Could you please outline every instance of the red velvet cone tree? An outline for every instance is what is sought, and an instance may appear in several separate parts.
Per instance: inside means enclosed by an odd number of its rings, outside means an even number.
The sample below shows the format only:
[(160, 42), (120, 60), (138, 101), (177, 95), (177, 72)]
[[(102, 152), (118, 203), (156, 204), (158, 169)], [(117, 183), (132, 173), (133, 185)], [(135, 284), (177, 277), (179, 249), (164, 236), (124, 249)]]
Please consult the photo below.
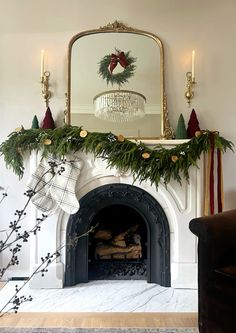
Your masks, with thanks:
[(194, 137), (196, 132), (199, 131), (200, 131), (199, 122), (197, 118), (197, 117), (196, 113), (194, 109), (192, 109), (192, 110), (188, 124), (187, 133), (188, 138), (190, 138)]
[(53, 129), (55, 128), (55, 124), (53, 119), (51, 111), (49, 107), (48, 106), (45, 114), (45, 116), (42, 122), (42, 126), (40, 126), (44, 129)]

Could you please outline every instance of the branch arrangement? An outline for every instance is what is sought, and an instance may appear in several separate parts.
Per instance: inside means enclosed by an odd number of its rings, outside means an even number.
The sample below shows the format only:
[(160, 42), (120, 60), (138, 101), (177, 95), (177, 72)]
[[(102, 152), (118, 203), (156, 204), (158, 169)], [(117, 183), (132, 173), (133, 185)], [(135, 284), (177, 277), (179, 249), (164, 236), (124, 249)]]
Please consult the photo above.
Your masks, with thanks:
[[(40, 186), (41, 186), (40, 178), (32, 190), (27, 190), (24, 194), (27, 198), (23, 209), (19, 210), (15, 210), (14, 216), (14, 220), (10, 222), (7, 230), (0, 230), (0, 231), (6, 234), (5, 238), (0, 241), (0, 253), (9, 250), (9, 257), (5, 265), (0, 267), (0, 280), (11, 266), (19, 265), (18, 255), (22, 248), (24, 243), (28, 241), (31, 235), (35, 236), (41, 229), (42, 223), (47, 219), (48, 215), (42, 214), (42, 217), (36, 219), (34, 226), (26, 230), (22, 230), (22, 222), (27, 213), (27, 209), (30, 201), (37, 192), (41, 190)], [(86, 236), (98, 226), (96, 225), (83, 234), (73, 237), (68, 244), (61, 244), (53, 253), (49, 253), (41, 258), (41, 262), (21, 286), (15, 285), (15, 291), (5, 304), (0, 309), (0, 318), (6, 314), (12, 312), (17, 313), (21, 305), (27, 302), (32, 301), (32, 297), (30, 296), (21, 295), (21, 291), (32, 278), (37, 274), (44, 276), (47, 271), (49, 266), (61, 255), (61, 251), (65, 246), (70, 247), (75, 247), (80, 238)], [(63, 166), (58, 165), (48, 162), (48, 169), (44, 172), (50, 174), (53, 179), (57, 172), (60, 176), (63, 171)], [(0, 204), (7, 197), (7, 193), (3, 192)]]
[[(48, 271), (48, 268), (52, 263), (56, 261), (57, 258), (61, 256), (61, 250), (67, 245), (63, 244), (62, 244), (52, 253), (47, 253), (47, 255), (43, 257), (41, 257), (41, 262), (31, 274), (24, 282), (21, 286), (15, 285), (15, 292), (4, 305), (0, 309), (0, 318), (7, 314), (12, 312), (17, 313), (21, 305), (24, 303), (32, 301), (33, 299), (31, 295), (26, 296), (24, 295), (19, 295), (22, 290), (36, 274), (40, 274), (43, 278)], [(69, 247), (70, 246), (75, 247), (79, 239), (83, 237), (88, 236), (89, 233), (94, 232), (94, 231), (97, 226), (96, 224), (95, 226), (91, 227), (88, 231), (83, 234), (74, 237), (67, 246)]]
[(0, 146), (0, 154), (3, 155), (7, 167), (10, 168), (21, 178), (24, 172), (24, 155), (33, 151), (42, 151), (42, 157), (47, 157), (49, 153), (61, 158), (68, 154), (72, 154), (81, 151), (88, 153), (93, 153), (95, 157), (99, 157), (107, 161), (109, 167), (115, 167), (123, 172), (130, 170), (135, 180), (142, 182), (148, 180), (157, 187), (161, 179), (166, 185), (172, 178), (181, 183), (182, 177), (189, 181), (189, 168), (192, 166), (197, 166), (197, 161), (200, 157), (202, 153), (210, 150), (214, 140), (214, 147), (224, 152), (228, 149), (233, 150), (233, 143), (225, 139), (216, 132), (212, 132), (208, 130), (197, 132), (195, 137), (184, 143), (176, 146), (170, 149), (166, 149), (160, 144), (152, 149), (139, 140), (131, 141), (125, 138), (121, 135), (116, 136), (112, 133), (108, 133), (88, 132), (81, 127), (65, 125), (67, 126), (54, 129), (27, 129), (21, 128), (10, 134), (7, 139)]

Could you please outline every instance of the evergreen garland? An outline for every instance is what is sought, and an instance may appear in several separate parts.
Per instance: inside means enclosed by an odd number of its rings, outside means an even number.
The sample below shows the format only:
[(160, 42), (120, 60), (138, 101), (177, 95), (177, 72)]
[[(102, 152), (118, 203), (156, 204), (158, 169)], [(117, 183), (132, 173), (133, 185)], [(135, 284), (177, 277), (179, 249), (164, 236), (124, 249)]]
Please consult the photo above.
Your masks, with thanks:
[(215, 148), (224, 152), (228, 149), (233, 150), (233, 143), (220, 136), (218, 132), (212, 132), (207, 130), (200, 132), (190, 140), (176, 146), (170, 149), (166, 149), (160, 144), (153, 148), (149, 147), (140, 141), (131, 141), (125, 138), (121, 135), (117, 136), (112, 133), (108, 133), (88, 132), (81, 127), (64, 125), (64, 127), (53, 129), (25, 129), (21, 127), (9, 135), (7, 140), (0, 145), (0, 154), (3, 155), (7, 167), (12, 169), (21, 178), (24, 172), (24, 157), (25, 153), (35, 151), (41, 151), (44, 158), (49, 154), (53, 154), (58, 157), (62, 157), (67, 154), (75, 153), (81, 151), (88, 153), (93, 153), (95, 157), (99, 157), (107, 161), (109, 167), (115, 167), (122, 171), (130, 170), (135, 180), (143, 181), (150, 180), (151, 184), (155, 184), (157, 188), (161, 178), (166, 185), (173, 178), (180, 183), (183, 176), (188, 182), (189, 178), (189, 168), (192, 166), (197, 166), (197, 161), (203, 152), (210, 150), (211, 144), (211, 138), (214, 134)]
[(113, 86), (113, 84), (117, 84), (120, 86), (124, 84), (125, 83), (127, 83), (129, 78), (134, 75), (134, 72), (136, 67), (133, 63), (137, 60), (135, 58), (130, 56), (130, 51), (129, 51), (125, 53), (125, 56), (127, 61), (127, 65), (122, 72), (114, 74), (110, 72), (109, 67), (111, 60), (112, 55), (105, 55), (102, 59), (99, 64), (99, 68), (98, 73), (102, 78), (103, 79), (105, 79), (107, 84), (111, 83)]

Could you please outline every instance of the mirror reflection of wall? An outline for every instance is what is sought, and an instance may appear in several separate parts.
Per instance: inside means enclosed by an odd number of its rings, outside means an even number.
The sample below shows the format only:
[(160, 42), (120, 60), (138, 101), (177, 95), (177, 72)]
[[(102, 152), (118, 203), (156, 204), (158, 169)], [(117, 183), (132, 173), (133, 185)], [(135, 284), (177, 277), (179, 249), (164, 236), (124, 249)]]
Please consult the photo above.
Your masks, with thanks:
[(146, 114), (144, 118), (133, 121), (135, 122), (116, 123), (104, 121), (97, 118), (92, 114), (81, 114), (72, 113), (72, 124), (79, 126), (83, 126), (83, 128), (89, 131), (94, 132), (96, 131), (105, 133), (107, 132), (111, 132), (117, 135), (120, 134), (130, 138), (151, 138), (151, 137), (155, 138), (160, 135), (161, 123), (161, 119), (160, 115), (147, 115)]
[[(122, 134), (128, 137), (151, 138), (155, 138), (161, 135), (162, 90), (161, 59), (162, 54), (159, 45), (154, 39), (144, 35), (129, 33), (104, 33), (99, 33), (86, 35), (79, 38), (74, 42), (71, 52), (71, 99), (70, 103), (71, 115), (71, 124), (81, 126), (90, 131), (108, 132), (110, 131), (116, 134)], [(135, 63), (136, 67), (133, 76), (128, 79), (128, 82), (121, 86), (121, 89), (135, 91), (145, 96), (146, 100), (144, 118), (124, 123), (117, 123), (100, 120), (94, 116), (94, 109), (93, 100), (95, 96), (108, 90), (114, 90), (120, 88), (115, 84), (112, 86), (109, 82), (108, 86), (105, 80), (98, 75), (99, 64), (103, 57), (115, 52), (115, 49), (125, 52), (130, 51), (130, 55), (136, 59)], [(114, 73), (122, 72), (123, 68), (118, 66), (114, 69)]]

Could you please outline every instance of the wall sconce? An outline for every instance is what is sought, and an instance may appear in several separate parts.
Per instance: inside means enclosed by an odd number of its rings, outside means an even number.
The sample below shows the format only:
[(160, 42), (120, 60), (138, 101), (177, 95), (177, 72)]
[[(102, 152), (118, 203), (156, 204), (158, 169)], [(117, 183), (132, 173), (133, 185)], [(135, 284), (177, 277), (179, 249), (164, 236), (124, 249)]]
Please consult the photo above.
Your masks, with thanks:
[(195, 52), (193, 49), (192, 54), (192, 68), (191, 72), (187, 72), (186, 74), (187, 80), (187, 86), (186, 84), (187, 89), (185, 93), (185, 97), (187, 100), (188, 105), (190, 108), (192, 97), (193, 99), (194, 95), (193, 87), (196, 82), (195, 79)]
[(49, 90), (49, 84), (50, 72), (44, 70), (44, 62), (45, 54), (44, 50), (41, 50), (41, 70), (40, 72), (41, 80), (40, 82), (42, 86), (42, 95), (45, 101), (46, 107), (50, 106), (49, 105), (49, 101), (52, 95), (52, 94)]

